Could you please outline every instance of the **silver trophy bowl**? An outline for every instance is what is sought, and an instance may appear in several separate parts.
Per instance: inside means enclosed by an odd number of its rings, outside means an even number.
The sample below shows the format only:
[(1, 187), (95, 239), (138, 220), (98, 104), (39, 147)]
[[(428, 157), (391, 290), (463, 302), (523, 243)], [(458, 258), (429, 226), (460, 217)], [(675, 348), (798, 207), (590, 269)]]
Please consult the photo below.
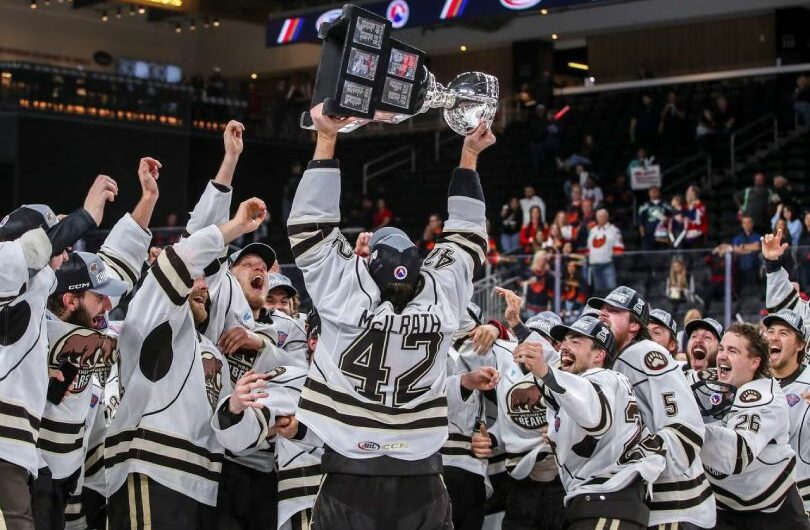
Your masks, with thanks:
[(491, 75), (478, 72), (466, 72), (459, 75), (445, 87), (436, 82), (432, 73), (428, 72), (428, 85), (424, 103), (418, 113), (426, 112), (429, 108), (443, 108), (444, 119), (450, 128), (458, 134), (465, 136), (474, 130), (483, 119), (490, 128), (497, 110), (499, 93), (499, 86), (497, 78)]

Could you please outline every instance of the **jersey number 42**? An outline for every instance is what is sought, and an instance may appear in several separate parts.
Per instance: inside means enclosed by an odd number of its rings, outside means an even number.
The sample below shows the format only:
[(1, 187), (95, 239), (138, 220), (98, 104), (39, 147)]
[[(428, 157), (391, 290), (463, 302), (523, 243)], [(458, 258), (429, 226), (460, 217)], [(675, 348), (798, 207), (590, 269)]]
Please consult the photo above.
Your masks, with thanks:
[(424, 347), (426, 351), (425, 355), (395, 379), (393, 393), (393, 406), (401, 406), (426, 393), (431, 388), (415, 386), (433, 367), (443, 337), (439, 332), (414, 333), (401, 336), (400, 344), (390, 344), (391, 340), (397, 340), (400, 336), (378, 330), (368, 329), (354, 341), (341, 356), (339, 367), (345, 375), (361, 382), (354, 387), (358, 393), (370, 400), (385, 405), (386, 395), (382, 388), (389, 384), (391, 368), (385, 365), (390, 347), (397, 349), (400, 355), (407, 355)]

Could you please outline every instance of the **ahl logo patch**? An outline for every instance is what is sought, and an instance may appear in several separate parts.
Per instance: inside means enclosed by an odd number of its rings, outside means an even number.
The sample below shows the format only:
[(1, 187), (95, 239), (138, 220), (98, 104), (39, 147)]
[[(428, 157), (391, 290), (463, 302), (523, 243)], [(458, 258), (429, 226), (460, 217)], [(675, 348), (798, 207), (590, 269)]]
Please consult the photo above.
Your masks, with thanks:
[(397, 266), (394, 270), (394, 276), (397, 280), (401, 281), (408, 277), (408, 270), (406, 267), (402, 266)]
[(798, 404), (801, 400), (800, 396), (799, 396), (795, 394), (790, 394), (786, 395), (787, 404), (788, 403), (790, 407), (793, 407)]
[(710, 397), (710, 402), (713, 406), (717, 406), (721, 403), (723, 398), (721, 394), (717, 393), (713, 393)]
[(358, 448), (364, 451), (371, 452), (377, 451), (380, 449), (380, 445), (378, 443), (370, 441), (364, 441), (357, 444)]
[(644, 362), (645, 366), (649, 369), (654, 371), (658, 371), (663, 369), (668, 365), (667, 359), (663, 353), (656, 351), (650, 351), (645, 355)]
[(276, 367), (265, 374), (268, 381), (273, 379), (285, 373), (287, 368), (283, 367)]
[(279, 331), (277, 332), (278, 340), (277, 345), (280, 349), (285, 344), (287, 337), (288, 339), (288, 334), (284, 332)]
[(747, 389), (742, 393), (740, 397), (740, 401), (744, 403), (752, 403), (760, 400), (762, 397), (761, 393), (756, 390), (752, 389)]

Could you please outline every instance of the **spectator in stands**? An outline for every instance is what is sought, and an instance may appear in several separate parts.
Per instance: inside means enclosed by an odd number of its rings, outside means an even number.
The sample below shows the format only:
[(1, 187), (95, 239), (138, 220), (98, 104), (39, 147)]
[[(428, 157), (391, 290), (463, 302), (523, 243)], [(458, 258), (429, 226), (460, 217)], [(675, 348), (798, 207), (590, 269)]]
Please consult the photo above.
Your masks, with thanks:
[(526, 311), (529, 316), (533, 316), (543, 311), (551, 310), (555, 294), (554, 287), (554, 281), (548, 266), (548, 257), (546, 251), (538, 251), (534, 255), (530, 269), (524, 275), (523, 287)]
[(178, 214), (174, 212), (170, 212), (166, 217), (163, 227), (155, 230), (155, 234), (153, 238), (152, 245), (157, 246), (162, 248), (178, 242), (182, 232), (178, 225), (179, 219)]
[(781, 231), (782, 235), (782, 243), (788, 245), (788, 250), (782, 253), (779, 259), (780, 263), (790, 277), (791, 281), (795, 281), (797, 278), (796, 261), (794, 257), (794, 252), (790, 248), (793, 244), (793, 239), (791, 233), (788, 229), (788, 225), (785, 219), (779, 218), (775, 223), (773, 230), (774, 234)]
[(680, 257), (674, 257), (671, 263), (670, 269), (666, 284), (666, 295), (671, 305), (672, 313), (677, 314), (684, 303), (694, 303), (695, 295), (694, 278), (689, 274), (685, 260)]
[(419, 251), (420, 256), (425, 257), (432, 251), (441, 236), (443, 229), (443, 220), (439, 214), (431, 214), (428, 223), (424, 229), (422, 237), (417, 246)]
[(584, 307), (588, 297), (588, 286), (584, 281), (580, 267), (582, 264), (582, 259), (569, 259), (565, 264), (565, 272), (561, 295), (562, 301), (562, 311), (561, 318), (565, 321), (572, 321), (578, 318)]
[(686, 207), (683, 198), (679, 195), (674, 195), (671, 200), (670, 203), (672, 213), (667, 223), (668, 238), (673, 248), (680, 248), (684, 243), (686, 232)]
[(529, 222), (522, 227), (519, 233), (519, 243), (523, 248), (523, 252), (527, 254), (533, 253), (535, 249), (535, 241), (539, 234), (544, 237), (545, 226), (541, 218), (541, 209), (537, 206), (532, 206), (528, 215)]
[(801, 125), (806, 129), (810, 127), (810, 81), (807, 76), (801, 74), (796, 80), (796, 88), (794, 94), (794, 110), (799, 117)]
[(654, 147), (660, 118), (660, 114), (654, 106), (652, 97), (648, 94), (643, 94), (640, 107), (636, 111), (631, 119), (629, 133), (631, 143), (633, 143), (645, 148)]
[(502, 251), (506, 253), (512, 252), (520, 247), (520, 231), (523, 225), (523, 215), (521, 206), (519, 201), (516, 197), (512, 197), (502, 206), (501, 213), (501, 234), (500, 239)]
[(743, 215), (741, 222), (741, 233), (736, 236), (732, 242), (733, 251), (737, 259), (737, 265), (735, 279), (738, 284), (738, 292), (745, 290), (758, 290), (760, 266), (761, 236), (755, 229), (754, 220), (750, 215)]
[(785, 233), (790, 235), (792, 242), (796, 243), (798, 242), (803, 231), (802, 221), (798, 217), (796, 209), (792, 204), (781, 202), (777, 206), (774, 216), (771, 219), (772, 232), (776, 234), (776, 225), (779, 220), (784, 220), (788, 230)]
[(700, 188), (693, 184), (688, 187), (686, 193), (685, 227), (686, 231), (684, 245), (685, 248), (701, 248), (705, 245), (709, 227), (706, 207), (700, 198)]
[(802, 291), (806, 292), (810, 291), (810, 210), (804, 213), (804, 223), (803, 230), (798, 240), (797, 257), (799, 281)]
[(601, 188), (597, 185), (595, 177), (590, 174), (586, 177), (586, 181), (582, 187), (582, 194), (583, 200), (589, 200), (593, 201), (595, 208), (598, 209), (603, 206), (604, 196)]
[(545, 225), (547, 217), (546, 216), (546, 206), (544, 201), (536, 193), (534, 186), (528, 183), (524, 188), (524, 197), (520, 200), (520, 204), (522, 211), (522, 225), (524, 226), (529, 223), (530, 218), (530, 211), (532, 207), (538, 207), (540, 211), (540, 221)]
[(588, 134), (584, 136), (582, 145), (564, 162), (565, 169), (568, 170), (572, 167), (579, 166), (593, 166), (596, 162), (596, 152), (592, 134)]
[(532, 95), (529, 84), (524, 82), (522, 83), (518, 92), (515, 99), (519, 102), (521, 109), (532, 111), (532, 110), (537, 104), (536, 98)]
[(696, 139), (707, 147), (711, 147), (710, 141), (713, 139), (718, 130), (718, 123), (712, 108), (708, 107), (704, 107), (696, 128)]
[(645, 148), (639, 148), (634, 159), (630, 161), (628, 165), (626, 170), (627, 178), (632, 180), (632, 173), (635, 168), (640, 167), (647, 167), (653, 164), (656, 158), (653, 156), (648, 157)]
[(674, 90), (667, 93), (667, 102), (661, 110), (658, 132), (662, 137), (666, 146), (672, 146), (676, 145), (684, 138), (685, 122), (686, 115), (685, 111), (681, 108)]
[(530, 116), (529, 125), (530, 146), (534, 168), (536, 172), (548, 176), (558, 166), (559, 162), (558, 158), (561, 145), (561, 130), (560, 125), (554, 116), (554, 112), (540, 105), (536, 105), (534, 113)]
[(718, 132), (728, 135), (732, 132), (736, 124), (736, 118), (732, 110), (729, 105), (728, 101), (724, 96), (720, 95), (715, 99), (715, 110), (714, 117), (718, 126)]
[(618, 228), (609, 222), (609, 213), (604, 209), (599, 209), (596, 214), (597, 225), (590, 231), (587, 244), (589, 265), (591, 278), (591, 284), (597, 296), (602, 296), (616, 287), (616, 273), (613, 258), (614, 254), (620, 254), (625, 250), (621, 234)]
[(704, 307), (707, 314), (711, 311), (711, 306), (713, 302), (724, 302), (725, 288), (726, 266), (725, 257), (727, 252), (733, 252), (731, 245), (727, 244), (721, 244), (714, 248), (711, 253), (704, 257), (704, 261), (709, 270), (709, 276), (703, 292)]
[(668, 240), (669, 236), (667, 226), (668, 220), (673, 213), (669, 204), (662, 200), (660, 187), (654, 186), (648, 189), (648, 201), (643, 204), (639, 209), (638, 216), (639, 231), (642, 239), (642, 249), (647, 250), (657, 250), (668, 246), (661, 243)]
[(595, 211), (598, 209), (594, 207), (594, 201), (585, 198), (582, 202), (582, 215), (579, 224), (576, 228), (576, 240), (573, 248), (585, 250), (587, 247), (587, 240), (589, 232), (596, 224)]
[(618, 175), (614, 180), (612, 184), (607, 190), (605, 202), (608, 210), (613, 213), (614, 222), (622, 229), (627, 228), (633, 221), (634, 199), (634, 195), (627, 185), (627, 177), (624, 175)]
[(571, 188), (571, 193), (566, 211), (569, 224), (578, 224), (579, 220), (581, 219), (582, 213), (581, 209), (583, 197), (583, 187), (575, 183)]
[(783, 204), (791, 204), (798, 207), (801, 203), (799, 195), (795, 193), (787, 178), (781, 175), (776, 175), (773, 180), (773, 191), (778, 197), (778, 201)]
[(393, 219), (394, 215), (392, 211), (387, 207), (385, 199), (379, 198), (376, 203), (376, 211), (373, 216), (372, 222), (374, 231), (389, 225)]
[(544, 247), (555, 252), (560, 252), (562, 248), (567, 242), (573, 245), (577, 237), (577, 227), (569, 222), (567, 213), (563, 211), (559, 211), (556, 215), (553, 223), (549, 230), (548, 236)]
[(770, 232), (770, 228), (771, 210), (773, 206), (779, 199), (778, 195), (774, 194), (770, 189), (766, 187), (766, 181), (764, 173), (758, 171), (754, 176), (754, 185), (736, 193), (734, 197), (736, 203), (739, 208), (740, 217), (747, 216), (751, 218), (753, 222), (754, 231), (761, 233), (766, 233)]

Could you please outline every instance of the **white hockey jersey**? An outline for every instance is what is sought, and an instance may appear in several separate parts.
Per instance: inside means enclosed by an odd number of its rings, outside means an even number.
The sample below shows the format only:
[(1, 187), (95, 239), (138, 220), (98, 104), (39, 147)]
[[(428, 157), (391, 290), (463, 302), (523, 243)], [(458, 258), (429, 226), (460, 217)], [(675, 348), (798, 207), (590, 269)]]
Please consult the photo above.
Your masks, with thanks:
[[(241, 416), (238, 422), (232, 425), (223, 425), (218, 415), (212, 417), (211, 424), (219, 441), (229, 450), (238, 455), (243, 455), (268, 449), (274, 445), (278, 469), (278, 529), (297, 513), (313, 507), (322, 476), (320, 466), (323, 449), (320, 441), (309, 435), (300, 440), (291, 440), (278, 436), (268, 441), (269, 430), (279, 416), (289, 416), (295, 413), (307, 372), (299, 367), (286, 367), (282, 366), (269, 371), (265, 391), (268, 396), (257, 401), (264, 406), (260, 409), (247, 409)], [(230, 396), (225, 396), (216, 410), (226, 406)]]
[(667, 466), (653, 485), (652, 499), (648, 504), (650, 508), (650, 526), (678, 522), (689, 522), (703, 528), (712, 528), (716, 521), (716, 506), (711, 486), (706, 478), (700, 458), (700, 452), (703, 445), (704, 427), (700, 412), (688, 382), (681, 367), (664, 348), (650, 340), (642, 340), (632, 343), (620, 352), (612, 368), (628, 378), (633, 387), (644, 424), (651, 432), (662, 439), (666, 452)]
[(702, 458), (720, 508), (738, 511), (755, 511), (772, 512), (778, 510), (790, 488), (794, 487), (796, 459), (795, 454), (789, 443), (789, 418), (788, 405), (779, 384), (772, 378), (758, 378), (737, 389), (732, 408), (721, 421), (705, 425), (706, 435)]
[(796, 374), (780, 381), (780, 385), (786, 399), (790, 420), (790, 444), (796, 454), (797, 461), (796, 472), (796, 479), (798, 488), (803, 500), (805, 511), (810, 513), (810, 413), (810, 403), (801, 396), (810, 390), (810, 368), (800, 367)]
[(806, 336), (810, 335), (810, 302), (806, 301), (801, 298), (800, 294), (793, 285), (786, 270), (780, 266), (775, 270), (772, 270), (766, 261), (766, 307), (769, 314), (776, 313), (783, 309), (788, 309), (797, 313), (804, 321), (805, 325), (804, 332)]
[(476, 458), (472, 453), (472, 436), (478, 428), (479, 421), (485, 421), (482, 398), (478, 390), (470, 391), (463, 390), (461, 386), (461, 375), (470, 371), (470, 367), (460, 358), (455, 350), (451, 349), (448, 355), (447, 364), (447, 376), (446, 388), (448, 408), (448, 422), (449, 436), (440, 450), (444, 467), (454, 467), (486, 477), (487, 460)]
[(565, 503), (578, 496), (589, 493), (617, 492), (625, 488), (640, 476), (648, 483), (654, 482), (666, 465), (660, 449), (649, 443), (650, 435), (644, 424), (631, 384), (626, 377), (614, 371), (598, 368), (589, 370), (577, 376), (551, 367), (543, 380), (534, 379), (540, 386), (547, 402), (549, 424), (548, 437), (558, 465), (560, 477), (566, 492)]
[(162, 485), (205, 504), (216, 506), (219, 477), (224, 452), (209, 424), (215, 405), (231, 388), (227, 362), (210, 340), (196, 331), (191, 313), (186, 302), (195, 278), (201, 276), (204, 267), (220, 254), (224, 245), (222, 234), (216, 226), (210, 226), (164, 250), (150, 269), (141, 287), (132, 299), (119, 339), (119, 373), (122, 391), (121, 401), (109, 428), (104, 451), (108, 498), (121, 487), (130, 473), (143, 473)]
[[(545, 400), (531, 373), (524, 374), (518, 364), (514, 362), (512, 353), (517, 343), (498, 340), (493, 347), (496, 360), (495, 368), (499, 371), (500, 379), (496, 390), (498, 404), (497, 421), (493, 431), (506, 452), (506, 469), (515, 480), (522, 480), (530, 476), (533, 480), (545, 482), (553, 480), (557, 475), (557, 467), (552, 456), (552, 449), (543, 436), (543, 431), (548, 429), (547, 408)], [(547, 342), (533, 332), (526, 342), (541, 342), (544, 346), (546, 362), (551, 366), (557, 367), (559, 363), (559, 356)]]
[[(42, 228), (28, 232), (18, 240), (0, 243), (0, 454), (4, 460), (27, 469), (33, 476), (37, 476), (40, 462), (36, 446), (39, 436), (41, 417), (45, 404), (48, 381), (47, 360), (47, 337), (45, 319), (47, 299), (57, 284), (53, 270), (46, 265), (51, 253), (50, 242)], [(46, 257), (44, 263), (38, 264), (39, 270), (29, 276), (29, 263), (33, 255), (38, 253)]]
[(484, 263), (486, 249), (485, 206), (478, 176), (474, 171), (455, 169), (450, 186), (448, 204), (449, 217), (440, 241), (424, 261), (420, 272), (425, 285), (398, 315), (390, 303), (380, 301), (380, 293), (365, 264), (339, 230), (340, 173), (335, 161), (313, 161), (299, 184), (288, 223), (292, 251), (303, 274), (308, 292), (321, 317), (322, 331), (296, 417), (321, 438), (325, 444), (344, 457), (359, 459), (387, 456), (410, 461), (424, 459), (438, 452), (448, 435), (445, 384), (447, 352), (472, 293), (472, 279), (475, 269)]

